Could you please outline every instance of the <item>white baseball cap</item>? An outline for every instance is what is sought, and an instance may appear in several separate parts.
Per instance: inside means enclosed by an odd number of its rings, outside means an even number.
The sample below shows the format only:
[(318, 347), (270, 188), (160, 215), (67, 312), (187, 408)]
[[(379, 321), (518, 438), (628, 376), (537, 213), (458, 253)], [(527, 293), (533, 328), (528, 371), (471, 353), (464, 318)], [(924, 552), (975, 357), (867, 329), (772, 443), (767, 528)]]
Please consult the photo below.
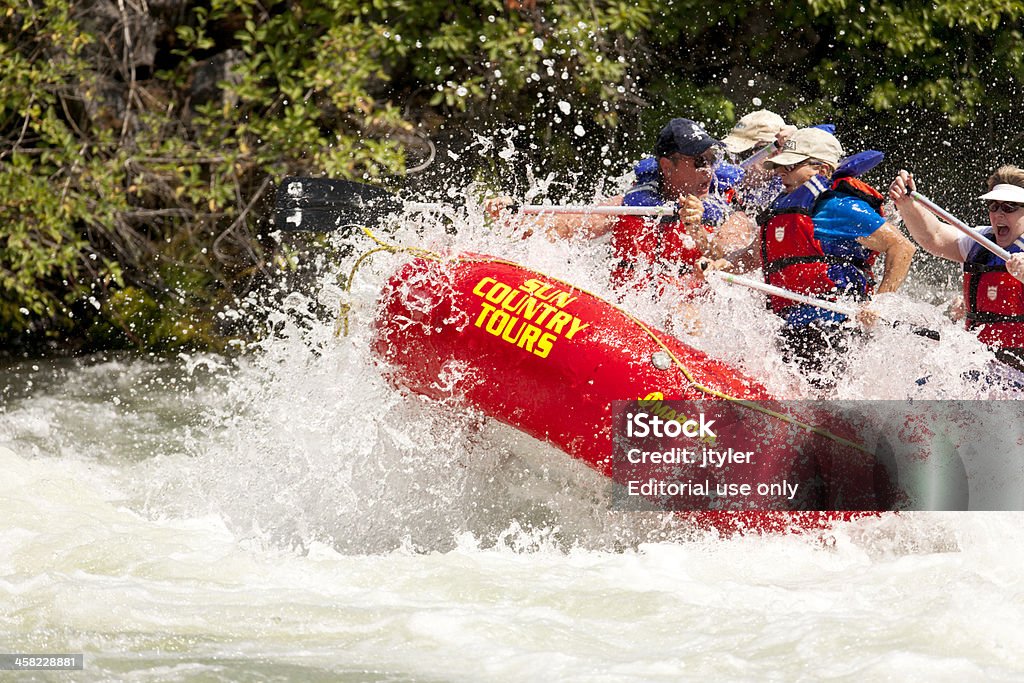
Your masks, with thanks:
[(834, 167), (838, 166), (839, 160), (844, 156), (844, 152), (837, 138), (822, 129), (816, 128), (806, 128), (795, 131), (786, 141), (782, 152), (767, 159), (764, 163), (765, 167), (771, 169), (777, 166), (785, 166), (798, 163), (809, 158), (825, 162)]

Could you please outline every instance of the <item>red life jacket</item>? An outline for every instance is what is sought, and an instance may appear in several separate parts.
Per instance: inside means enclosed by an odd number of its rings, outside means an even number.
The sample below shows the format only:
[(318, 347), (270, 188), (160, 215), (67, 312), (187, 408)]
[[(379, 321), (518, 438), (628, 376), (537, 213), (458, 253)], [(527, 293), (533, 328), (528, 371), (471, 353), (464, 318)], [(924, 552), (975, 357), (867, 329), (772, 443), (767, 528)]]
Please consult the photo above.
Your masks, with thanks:
[[(1024, 284), (1008, 273), (1004, 261), (993, 255), (979, 245), (972, 248), (964, 264), (963, 292), (967, 311), (965, 322), (967, 329), (976, 329), (979, 340), (986, 344), (1000, 349), (1024, 352)], [(1016, 243), (1007, 250), (1013, 253), (1023, 251)]]
[[(819, 203), (828, 197), (837, 194), (850, 195), (865, 201), (883, 217), (882, 195), (858, 178), (844, 177), (834, 180), (829, 189), (825, 190), (825, 179), (819, 176), (795, 191), (802, 193), (796, 199), (764, 213), (757, 219), (761, 229), (761, 253), (765, 283), (798, 293), (834, 299), (839, 289), (829, 274), (829, 266), (836, 265), (857, 269), (866, 283), (864, 289), (840, 292), (858, 299), (867, 299), (873, 291), (874, 284), (872, 266), (878, 252), (870, 252), (866, 259), (846, 255), (828, 254), (814, 235), (813, 215)], [(769, 306), (777, 315), (798, 304), (783, 297), (769, 296)]]
[[(648, 287), (654, 279), (658, 285), (671, 284), (685, 291), (702, 286), (704, 280), (693, 272), (695, 263), (704, 255), (697, 247), (678, 218), (664, 217), (660, 219), (637, 216), (620, 216), (612, 230), (611, 244), (617, 263), (612, 274), (613, 283), (620, 285), (629, 283), (639, 287)], [(656, 158), (647, 157), (636, 166), (637, 183), (624, 195), (623, 206), (654, 206), (666, 203), (663, 195), (661, 173)], [(735, 202), (736, 194), (734, 187), (723, 187), (717, 179), (713, 181), (721, 194), (713, 199), (710, 195), (702, 199), (705, 210), (705, 220), (714, 221), (714, 211), (709, 212), (710, 208), (717, 207), (720, 213)], [(705, 223), (702, 228), (709, 233), (714, 233), (714, 225)]]
[[(620, 285), (634, 281), (646, 281), (652, 278), (665, 277), (675, 278), (688, 275), (693, 271), (694, 265), (703, 255), (678, 219), (666, 218), (661, 219), (639, 216), (620, 216), (613, 228), (611, 242), (614, 254), (618, 261), (613, 271), (613, 282)], [(704, 228), (709, 234), (714, 230), (705, 224)]]

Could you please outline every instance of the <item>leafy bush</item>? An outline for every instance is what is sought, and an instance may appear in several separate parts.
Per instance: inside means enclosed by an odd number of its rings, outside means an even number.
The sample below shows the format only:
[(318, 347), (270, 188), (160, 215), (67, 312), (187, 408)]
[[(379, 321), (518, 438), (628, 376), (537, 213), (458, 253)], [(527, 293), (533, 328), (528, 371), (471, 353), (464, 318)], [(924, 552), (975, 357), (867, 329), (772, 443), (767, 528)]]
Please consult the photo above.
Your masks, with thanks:
[[(268, 223), (273, 187), (286, 174), (319, 174), (393, 185), (421, 170), (420, 190), (484, 173), (495, 185), (526, 173), (522, 165), (510, 168), (476, 137), (506, 130), (533, 171), (596, 180), (645, 152), (665, 119), (675, 115), (703, 119), (720, 134), (748, 110), (766, 105), (803, 124), (832, 118), (860, 136), (907, 137), (909, 128), (891, 125), (906, 118), (928, 122), (919, 143), (930, 144), (951, 125), (966, 125), (976, 159), (1009, 158), (1021, 139), (997, 131), (1010, 119), (1022, 75), (1020, 3), (939, 2), (872, 5), (845, 0), (751, 1), (711, 4), (690, 0), (469, 0), (461, 3), (403, 0), (179, 0), (145, 4), (135, 0), (0, 0), (0, 220), (0, 347), (54, 343), (66, 348), (219, 346), (227, 335), (251, 331), (224, 328), (222, 310), (279, 275), (282, 263)], [(943, 168), (969, 167), (960, 157)]]

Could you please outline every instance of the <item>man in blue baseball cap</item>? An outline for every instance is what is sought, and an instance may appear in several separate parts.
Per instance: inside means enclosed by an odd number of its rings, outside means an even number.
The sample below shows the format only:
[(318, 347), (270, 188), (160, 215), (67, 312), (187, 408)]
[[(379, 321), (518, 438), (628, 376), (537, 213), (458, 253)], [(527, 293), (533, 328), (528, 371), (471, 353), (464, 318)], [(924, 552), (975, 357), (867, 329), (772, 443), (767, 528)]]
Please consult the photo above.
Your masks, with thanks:
[[(611, 233), (611, 243), (616, 260), (612, 280), (619, 285), (628, 284), (661, 293), (667, 280), (674, 280), (685, 292), (700, 287), (703, 281), (699, 274), (694, 274), (694, 265), (701, 257), (710, 255), (716, 258), (722, 255), (714, 242), (713, 231), (732, 210), (714, 191), (715, 169), (721, 159), (723, 144), (708, 133), (700, 123), (684, 118), (672, 118), (660, 130), (653, 147), (653, 155), (643, 158), (634, 168), (636, 181), (624, 195), (607, 199), (602, 204), (641, 207), (672, 205), (676, 215), (662, 217), (634, 215), (607, 216), (562, 214), (546, 219), (546, 230), (554, 237), (578, 236), (599, 237)], [(497, 218), (499, 207), (496, 202), (489, 211)]]
[(635, 168), (637, 181), (622, 198), (624, 206), (656, 206), (676, 203), (679, 215), (658, 220), (636, 216), (621, 216), (611, 224), (612, 246), (618, 261), (612, 277), (620, 284), (632, 280), (644, 282), (655, 276), (686, 277), (692, 272), (694, 263), (712, 250), (712, 227), (705, 218), (706, 204), (713, 181), (715, 165), (720, 161), (722, 144), (708, 133), (701, 124), (687, 118), (672, 118), (660, 131), (654, 147), (654, 155), (639, 162)]

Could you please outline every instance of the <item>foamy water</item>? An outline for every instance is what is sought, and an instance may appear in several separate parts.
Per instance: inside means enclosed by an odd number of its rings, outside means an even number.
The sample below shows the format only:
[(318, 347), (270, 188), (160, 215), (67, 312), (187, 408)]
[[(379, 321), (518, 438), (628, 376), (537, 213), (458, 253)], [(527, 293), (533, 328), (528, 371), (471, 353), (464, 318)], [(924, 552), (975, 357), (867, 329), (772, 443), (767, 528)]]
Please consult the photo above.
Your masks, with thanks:
[[(391, 388), (368, 353), (369, 327), (381, 285), (407, 256), (381, 253), (358, 271), (350, 293), (342, 291), (329, 271), (318, 293), (290, 295), (273, 317), (276, 334), (239, 357), (105, 358), (12, 364), (0, 378), (0, 641), (8, 652), (84, 652), (84, 671), (36, 676), (39, 680), (664, 681), (693, 680), (1024, 680), (1024, 534), (1019, 513), (913, 513), (860, 520), (816, 534), (721, 538), (694, 530), (668, 514), (612, 512), (607, 482), (557, 450), (459, 406), (440, 405)], [(854, 353), (858, 376), (840, 388), (841, 398), (980, 398), (982, 390), (961, 378), (964, 366), (982, 367), (990, 359), (970, 335), (958, 333), (937, 307), (898, 296), (882, 302), (891, 316), (942, 329), (942, 344), (883, 328)], [(806, 389), (769, 344), (776, 324), (754, 292), (721, 286), (702, 305), (700, 334), (639, 295), (621, 303), (633, 313), (742, 368), (781, 395), (800, 396)], [(592, 244), (514, 238), (469, 220), (456, 238), (436, 226), (408, 222), (388, 239), (440, 251), (496, 253), (609, 298), (605, 254)], [(335, 338), (333, 322), (314, 310), (351, 304), (351, 336)], [(342, 273), (370, 243), (364, 239)]]

